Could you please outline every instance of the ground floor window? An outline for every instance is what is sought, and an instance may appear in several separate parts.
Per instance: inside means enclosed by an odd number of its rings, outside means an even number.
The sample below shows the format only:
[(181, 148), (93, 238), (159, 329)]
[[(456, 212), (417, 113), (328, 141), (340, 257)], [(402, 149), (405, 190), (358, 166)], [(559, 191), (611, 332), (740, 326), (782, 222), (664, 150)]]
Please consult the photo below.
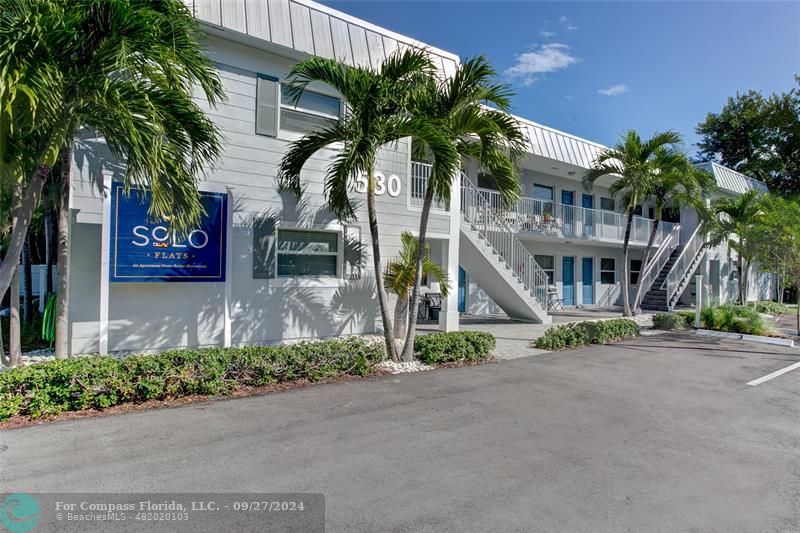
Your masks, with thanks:
[(600, 271), (601, 284), (612, 285), (616, 283), (615, 273), (616, 273), (615, 258), (601, 258), (600, 266), (601, 272)]
[(339, 233), (334, 231), (325, 231), (290, 229), (279, 229), (277, 241), (277, 272), (279, 277), (308, 276), (337, 276), (339, 271)]
[(630, 285), (637, 285), (641, 269), (642, 262), (641, 260), (632, 259), (630, 262)]
[(544, 270), (548, 277), (548, 284), (553, 286), (554, 282), (555, 264), (555, 260), (554, 256), (544, 255), (534, 255), (534, 258), (537, 264)]

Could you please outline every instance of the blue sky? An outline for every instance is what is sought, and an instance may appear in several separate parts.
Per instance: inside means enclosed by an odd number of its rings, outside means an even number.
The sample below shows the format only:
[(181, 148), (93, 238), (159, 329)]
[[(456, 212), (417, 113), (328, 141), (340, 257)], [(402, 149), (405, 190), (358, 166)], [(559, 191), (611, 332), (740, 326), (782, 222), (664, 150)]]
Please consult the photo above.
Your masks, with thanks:
[(710, 112), (718, 112), (730, 95), (753, 88), (766, 93), (787, 91), (794, 86), (793, 74), (800, 74), (800, 2), (643, 2), (357, 1), (323, 1), (329, 6), (464, 57), (483, 53), (516, 89), (515, 113), (530, 119), (607, 145), (615, 142), (621, 132), (632, 127), (645, 136), (669, 128), (683, 133), (688, 154), (696, 154), (694, 127)]

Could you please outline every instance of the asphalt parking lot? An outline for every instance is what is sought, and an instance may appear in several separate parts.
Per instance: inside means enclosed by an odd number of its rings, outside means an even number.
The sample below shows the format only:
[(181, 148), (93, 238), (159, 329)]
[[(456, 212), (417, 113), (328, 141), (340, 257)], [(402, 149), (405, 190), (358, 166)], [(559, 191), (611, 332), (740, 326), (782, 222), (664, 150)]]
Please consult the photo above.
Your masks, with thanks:
[(746, 383), (800, 361), (800, 350), (695, 337), (687, 333), (644, 337), (614, 345), (545, 354), (480, 366), (385, 377), (185, 407), (69, 421), (0, 432), (0, 486), (4, 491), (63, 492), (322, 492), (326, 495), (327, 531), (611, 531), (800, 532), (800, 368), (753, 387)]

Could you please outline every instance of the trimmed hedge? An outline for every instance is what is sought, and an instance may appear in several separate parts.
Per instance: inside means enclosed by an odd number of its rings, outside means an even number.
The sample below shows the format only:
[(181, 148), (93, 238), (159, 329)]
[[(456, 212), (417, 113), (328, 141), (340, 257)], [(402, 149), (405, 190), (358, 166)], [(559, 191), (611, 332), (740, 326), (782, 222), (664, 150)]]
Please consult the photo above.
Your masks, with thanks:
[(626, 338), (634, 337), (639, 335), (639, 327), (634, 320), (627, 319), (615, 319), (595, 322), (583, 322), (552, 327), (547, 330), (544, 335), (535, 340), (533, 344), (537, 349), (554, 350), (570, 347), (578, 347), (590, 344), (604, 344)]
[(124, 403), (138, 403), (150, 400), (161, 400), (193, 395), (211, 395), (228, 394), (241, 387), (257, 386), (303, 379), (311, 381), (346, 375), (366, 376), (373, 365), (385, 359), (384, 343), (353, 338), (300, 343), (291, 345), (177, 350), (122, 359), (104, 356), (83, 357), (41, 363), (0, 372), (0, 421), (19, 415), (34, 418), (85, 409), (101, 409)]
[(460, 331), (458, 332), (445, 332), (420, 335), (415, 338), (414, 349), (419, 355), (419, 359), (426, 364), (457, 362), (472, 362), (490, 359), (495, 345), (495, 337), (489, 333), (474, 331)]
[(693, 325), (694, 323), (694, 315), (690, 316), (685, 313), (658, 313), (653, 316), (653, 325), (654, 329), (671, 331), (676, 330), (682, 330)]
[(791, 311), (788, 306), (777, 302), (771, 301), (761, 301), (756, 306), (756, 311), (760, 313), (775, 315), (786, 314), (790, 313)]

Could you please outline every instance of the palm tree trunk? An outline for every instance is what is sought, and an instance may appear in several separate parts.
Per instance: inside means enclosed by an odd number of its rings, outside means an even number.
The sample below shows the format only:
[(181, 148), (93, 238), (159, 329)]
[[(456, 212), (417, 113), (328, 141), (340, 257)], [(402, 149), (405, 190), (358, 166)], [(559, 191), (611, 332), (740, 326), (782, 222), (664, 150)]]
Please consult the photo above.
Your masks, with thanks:
[(656, 217), (653, 221), (649, 238), (648, 243), (645, 249), (640, 269), (640, 273), (633, 303), (633, 309), (634, 313), (639, 313), (640, 300), (643, 296), (642, 291), (642, 279), (643, 275), (648, 269), (648, 263), (650, 259), (651, 252), (655, 239), (660, 220)]
[(46, 285), (45, 296), (48, 297), (53, 293), (53, 271), (56, 253), (54, 243), (55, 243), (53, 227), (54, 221), (53, 210), (48, 201), (45, 207), (44, 216), (45, 246), (46, 268)]
[(737, 254), (737, 265), (738, 283), (739, 295), (738, 300), (741, 305), (744, 305), (745, 299), (744, 290), (743, 267), (742, 262), (742, 258), (741, 254)]
[(17, 268), (12, 276), (10, 304), (9, 331), (9, 366), (14, 367), (18, 366), (21, 361), (21, 340), (20, 307), (20, 301), (19, 294), (20, 290), (19, 283), (19, 268)]
[(32, 286), (31, 242), (31, 236), (29, 232), (23, 246), (22, 255), (22, 263), (24, 279), (23, 280), (23, 292), (24, 296), (23, 309), (22, 318), (27, 325), (31, 321), (33, 312), (32, 299), (33, 299)]
[(630, 280), (629, 273), (629, 244), (634, 214), (633, 213), (633, 209), (629, 207), (623, 244), (623, 274), (622, 279), (623, 315), (627, 317), (632, 315), (630, 304), (629, 291), (629, 284)]
[(413, 360), (414, 354), (414, 343), (416, 332), (417, 318), (417, 313), (414, 311), (418, 309), (419, 301), (419, 290), (421, 282), (422, 272), (422, 264), (425, 252), (426, 236), (429, 215), (433, 200), (433, 188), (429, 181), (426, 191), (421, 214), (418, 242), (419, 242), (416, 259), (414, 284), (412, 289), (410, 309), (413, 310), (410, 314), (408, 321), (408, 327), (405, 334), (405, 338), (401, 358), (404, 362), (409, 362)]
[(406, 326), (408, 319), (409, 302), (407, 297), (402, 297), (398, 295), (395, 307), (394, 318), (394, 339), (400, 339), (404, 337), (406, 333)]
[(28, 231), (33, 213), (39, 201), (44, 183), (50, 171), (50, 166), (40, 164), (29, 181), (22, 196), (16, 224), (12, 224), (12, 230), (8, 247), (6, 254), (0, 266), (0, 294), (4, 294), (9, 289), (14, 272), (18, 269), (19, 259)]
[(71, 218), (69, 208), (69, 199), (71, 186), (70, 175), (70, 162), (71, 146), (65, 146), (60, 153), (61, 167), (58, 219), (58, 257), (55, 338), (55, 359), (63, 359), (69, 357), (69, 325), (68, 321), (69, 299), (70, 251)]
[(397, 352), (393, 333), (393, 329), (388, 307), (388, 300), (384, 285), (382, 264), (380, 250), (379, 234), (377, 216), (375, 204), (375, 181), (374, 162), (369, 169), (368, 176), (367, 199), (368, 218), (372, 243), (372, 251), (377, 293), (383, 325), (383, 329), (387, 353), (388, 357), (393, 361), (398, 362)]

